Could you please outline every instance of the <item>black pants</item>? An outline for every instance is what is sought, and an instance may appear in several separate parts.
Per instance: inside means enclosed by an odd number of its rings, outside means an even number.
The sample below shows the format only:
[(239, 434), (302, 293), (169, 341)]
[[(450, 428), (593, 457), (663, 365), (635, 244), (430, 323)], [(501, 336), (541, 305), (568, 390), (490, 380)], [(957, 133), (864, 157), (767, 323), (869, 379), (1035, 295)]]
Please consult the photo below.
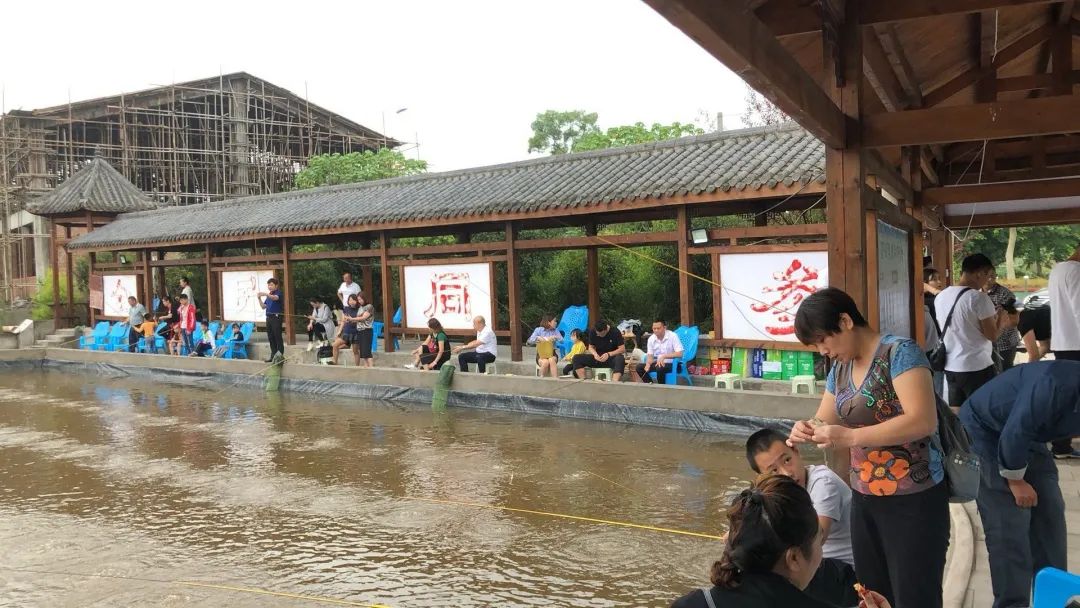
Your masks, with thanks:
[[(1072, 437), (1067, 437), (1056, 440), (1052, 442), (1052, 453), (1062, 455), (1073, 453), (1072, 441)], [(1080, 361), (1080, 351), (1052, 351), (1056, 360), (1065, 360)]]
[(266, 321), (266, 329), (271, 352), (270, 358), (273, 359), (274, 355), (280, 353), (284, 357), (284, 349), (282, 333), (283, 329), (283, 315), (279, 313), (268, 313)]
[(613, 355), (603, 362), (598, 361), (592, 354), (580, 354), (574, 356), (572, 360), (572, 367), (574, 371), (584, 368), (610, 368), (613, 374), (622, 374), (625, 369), (625, 357), (622, 355)]
[(657, 375), (656, 382), (659, 384), (665, 384), (666, 375), (670, 373), (674, 373), (673, 364), (669, 363), (661, 367), (656, 365), (654, 361), (653, 367), (649, 370), (646, 369), (644, 364), (637, 364), (636, 369), (637, 374), (641, 379), (643, 383), (652, 383), (653, 381), (648, 372), (651, 371), (655, 371)]
[(941, 608), (943, 576), (949, 539), (950, 522), (947, 484), (943, 482), (930, 489), (914, 494), (886, 496), (868, 495), (852, 491), (851, 532), (853, 553), (859, 582), (886, 597), (894, 608)]
[(316, 340), (323, 341), (327, 339), (325, 328), (323, 324), (319, 323), (314, 323), (311, 330), (307, 332), (309, 342), (313, 342)]
[(1043, 448), (1031, 453), (1024, 479), (1034, 487), (1038, 497), (1037, 507), (1024, 508), (1018, 507), (1006, 481), (1000, 474), (998, 463), (981, 457), (981, 482), (977, 503), (984, 530), (989, 559), (994, 599), (993, 608), (1028, 607), (1034, 575), (1045, 566), (1067, 570), (1065, 505), (1059, 483), (1058, 470), (1049, 453)]
[(956, 372), (946, 371), (945, 376), (948, 386), (948, 402), (951, 407), (958, 408), (979, 388), (995, 377), (996, 373), (995, 367), (991, 366), (982, 370), (971, 372)]
[(129, 330), (129, 337), (128, 335), (129, 346), (128, 348), (129, 352), (133, 353), (137, 351), (138, 342), (142, 335), (140, 331), (134, 327), (130, 327)]
[(842, 607), (852, 607), (859, 605), (859, 598), (853, 587), (857, 581), (853, 567), (845, 562), (831, 558), (823, 558), (819, 567), (813, 578), (805, 589), (805, 593), (830, 605)]
[(999, 355), (1001, 358), (1001, 373), (1014, 367), (1017, 351), (1017, 347), (1012, 348), (1003, 350), (998, 350)]
[(354, 343), (358, 345), (359, 354), (361, 359), (371, 359), (372, 355), (373, 337), (374, 333), (372, 328), (358, 330)]
[(427, 347), (425, 346), (421, 355), (420, 356), (420, 362), (422, 365), (433, 364), (431, 370), (438, 370), (449, 360), (451, 355), (448, 351), (444, 351), (440, 357), (437, 350), (433, 352)]
[(464, 373), (469, 371), (468, 365), (471, 363), (475, 364), (479, 373), (486, 373), (486, 364), (494, 362), (496, 358), (494, 354), (490, 353), (479, 353), (475, 351), (470, 351), (459, 354), (459, 367)]

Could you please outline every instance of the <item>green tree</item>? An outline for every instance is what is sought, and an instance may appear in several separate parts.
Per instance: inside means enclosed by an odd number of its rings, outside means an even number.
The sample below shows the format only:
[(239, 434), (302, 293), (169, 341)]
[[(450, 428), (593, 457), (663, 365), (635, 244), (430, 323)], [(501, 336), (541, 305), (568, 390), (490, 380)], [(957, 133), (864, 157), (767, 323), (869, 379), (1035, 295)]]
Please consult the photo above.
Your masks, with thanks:
[(308, 165), (296, 175), (295, 186), (300, 189), (375, 180), (424, 173), (427, 169), (427, 161), (406, 158), (401, 152), (383, 147), (376, 152), (370, 150), (345, 154), (324, 154), (310, 158)]
[[(1054, 263), (1069, 256), (1080, 237), (1080, 225), (1068, 225), (1024, 227), (1015, 228), (1016, 234), (1014, 251), (1018, 261), (1015, 266), (1022, 271), (1035, 276), (1042, 276)], [(1005, 265), (1010, 237), (1010, 228), (997, 228), (993, 229), (972, 230), (960, 246), (961, 253), (955, 260), (958, 265), (962, 258), (973, 253), (983, 253), (996, 263)]]
[(596, 124), (598, 117), (597, 113), (588, 113), (582, 110), (564, 111), (549, 110), (538, 114), (531, 125), (533, 134), (529, 141), (528, 152), (545, 152), (551, 154), (563, 154), (571, 151), (576, 141), (587, 135), (601, 132)]
[(603, 132), (592, 132), (581, 137), (572, 145), (572, 151), (577, 152), (613, 148), (676, 138), (704, 133), (703, 129), (693, 124), (675, 122), (669, 125), (654, 123), (650, 127), (646, 127), (644, 123), (638, 122), (631, 125), (618, 126), (610, 128)]

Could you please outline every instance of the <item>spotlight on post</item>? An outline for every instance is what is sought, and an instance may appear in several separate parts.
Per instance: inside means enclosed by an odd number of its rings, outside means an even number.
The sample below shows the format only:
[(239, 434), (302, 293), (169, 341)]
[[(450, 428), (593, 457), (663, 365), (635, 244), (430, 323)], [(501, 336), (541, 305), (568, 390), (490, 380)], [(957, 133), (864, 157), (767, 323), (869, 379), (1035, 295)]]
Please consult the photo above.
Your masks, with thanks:
[(707, 229), (695, 229), (690, 231), (691, 242), (695, 245), (700, 245), (705, 244), (709, 241)]
[(127, 259), (125, 255), (124, 254), (120, 254), (118, 258), (121, 265), (122, 264), (128, 264)]

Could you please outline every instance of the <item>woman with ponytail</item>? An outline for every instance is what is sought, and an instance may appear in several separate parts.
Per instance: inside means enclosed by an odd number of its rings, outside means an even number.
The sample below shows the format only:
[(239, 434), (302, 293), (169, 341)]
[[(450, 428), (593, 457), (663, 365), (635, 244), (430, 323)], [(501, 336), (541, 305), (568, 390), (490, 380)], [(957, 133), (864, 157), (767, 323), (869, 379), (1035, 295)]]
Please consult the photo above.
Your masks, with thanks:
[[(710, 577), (714, 587), (698, 589), (678, 599), (672, 604), (673, 608), (840, 608), (811, 597), (803, 592), (814, 576), (822, 559), (822, 542), (817, 515), (809, 495), (798, 483), (786, 476), (773, 474), (761, 477), (755, 486), (741, 492), (727, 512), (728, 532), (722, 557), (711, 567)], [(860, 603), (860, 608), (891, 608), (881, 595), (867, 591), (866, 599)]]

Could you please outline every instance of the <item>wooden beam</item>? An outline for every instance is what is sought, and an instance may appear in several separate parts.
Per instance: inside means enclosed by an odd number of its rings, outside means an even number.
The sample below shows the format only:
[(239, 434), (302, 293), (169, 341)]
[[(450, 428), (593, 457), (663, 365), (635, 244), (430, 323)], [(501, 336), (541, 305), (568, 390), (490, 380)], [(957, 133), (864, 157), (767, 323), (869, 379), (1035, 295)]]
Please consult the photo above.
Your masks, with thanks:
[[(738, 0), (644, 0), (648, 4), (792, 118), (830, 147), (841, 148), (845, 141), (845, 124), (843, 114), (817, 83), (781, 45), (765, 25)], [(861, 58), (858, 67), (861, 73)]]
[(870, 84), (886, 109), (891, 112), (907, 108), (911, 105), (907, 97), (907, 93), (900, 81), (888, 57), (876, 32), (871, 30), (864, 33), (864, 49), (863, 70)]
[(781, 253), (804, 252), (819, 252), (828, 250), (828, 244), (825, 240), (816, 242), (758, 245), (720, 245), (688, 246), (688, 252), (692, 255), (708, 254), (753, 253)]
[(933, 162), (933, 158), (928, 151), (927, 148), (922, 148), (919, 154), (919, 165), (922, 172), (932, 184), (939, 185), (941, 182), (937, 172), (934, 167)]
[(1068, 197), (1080, 196), (1080, 177), (1069, 178), (998, 183), (930, 188), (923, 191), (922, 199), (923, 205), (942, 205), (1002, 201)]
[[(384, 352), (394, 352), (394, 342), (391, 330), (391, 320), (393, 316), (392, 281), (388, 250), (389, 237), (386, 231), (379, 233), (380, 280), (382, 295), (382, 306), (384, 321)], [(402, 326), (406, 324), (405, 308), (402, 308)]]
[[(60, 287), (58, 261), (58, 251), (59, 247), (58, 243), (57, 226), (55, 220), (49, 220), (49, 234), (50, 264), (52, 271), (53, 305), (53, 314), (55, 327), (59, 329), (64, 327), (63, 322), (60, 316)], [(2, 221), (9, 221), (5, 217)]]
[(1000, 49), (988, 66), (977, 65), (967, 70), (927, 93), (924, 97), (924, 107), (932, 107), (938, 105), (970, 86), (986, 78), (993, 78), (997, 70), (1010, 63), (1035, 46), (1049, 39), (1055, 28), (1049, 25), (1043, 25), (1019, 37)]
[(873, 27), (873, 30), (900, 83), (906, 94), (908, 107), (922, 107), (924, 102), (920, 83), (905, 53), (894, 25), (888, 24)]
[[(1053, 95), (1071, 95), (1073, 84), (1073, 38), (1068, 25), (1059, 25), (1050, 42), (1052, 57), (1052, 75), (1054, 80)], [(1071, 1), (1068, 5), (1070, 10), (1072, 6)]]
[(511, 360), (518, 362), (523, 360), (522, 335), (520, 273), (518, 263), (519, 262), (515, 246), (516, 236), (514, 222), (506, 222), (506, 244), (508, 299), (508, 310), (511, 349)]
[(862, 140), (867, 147), (880, 147), (1019, 137), (1080, 132), (1080, 112), (1076, 111), (1078, 100), (1071, 96), (1054, 97), (973, 104), (969, 106), (940, 107), (864, 116)]
[(545, 239), (532, 239), (516, 240), (514, 246), (520, 250), (559, 250), (603, 247), (654, 245), (652, 244), (674, 243), (678, 241), (678, 232), (637, 233), (613, 235), (569, 237)]
[(872, 205), (866, 212), (864, 220), (864, 229), (866, 269), (867, 275), (866, 305), (863, 311), (870, 326), (880, 332), (880, 300), (877, 287), (878, 283), (879, 261), (878, 256), (877, 227), (878, 213), (876, 209), (877, 205)]
[[(1057, 79), (1061, 76), (1051, 73), (1037, 74), (1023, 76), (1000, 78), (996, 81), (996, 90), (1000, 92), (1013, 91), (1024, 91), (1053, 88), (1057, 83)], [(1080, 70), (1073, 70), (1069, 72), (1068, 77), (1069, 83), (1073, 85), (1080, 84)]]
[(715, 338), (722, 338), (723, 334), (722, 293), (722, 281), (720, 260), (720, 256), (717, 252), (710, 255), (712, 304), (713, 322), (713, 332)]
[(1023, 211), (955, 216), (946, 216), (945, 225), (954, 229), (977, 228), (989, 228), (1023, 226), (1054, 225), (1080, 223), (1080, 208), (1029, 211)]
[[(896, 2), (892, 0), (863, 0), (863, 13), (860, 20), (861, 25), (869, 25), (968, 13), (972, 13), (1007, 7), (1050, 3), (1059, 0), (909, 0), (905, 2)], [(756, 14), (776, 36), (787, 36), (820, 31), (822, 27), (821, 18), (813, 4), (804, 0), (774, 0), (758, 8)]]
[(906, 201), (911, 202), (915, 200), (914, 192), (911, 184), (902, 176), (898, 170), (886, 162), (877, 151), (867, 151), (864, 157), (867, 174), (873, 175), (890, 190), (893, 195)]
[(707, 233), (710, 241), (714, 241), (745, 238), (797, 237), (808, 236), (824, 236), (827, 232), (827, 225), (823, 222), (813, 224), (774, 225), (764, 226), (709, 229)]
[[(94, 327), (96, 325), (98, 313), (96, 309), (90, 306), (89, 291), (92, 284), (92, 280), (90, 280), (88, 286), (88, 305), (89, 315), (88, 319), (90, 327)], [(96, 264), (96, 253), (91, 251), (88, 255), (89, 260), (88, 267), (88, 276), (91, 277), (97, 273)]]

